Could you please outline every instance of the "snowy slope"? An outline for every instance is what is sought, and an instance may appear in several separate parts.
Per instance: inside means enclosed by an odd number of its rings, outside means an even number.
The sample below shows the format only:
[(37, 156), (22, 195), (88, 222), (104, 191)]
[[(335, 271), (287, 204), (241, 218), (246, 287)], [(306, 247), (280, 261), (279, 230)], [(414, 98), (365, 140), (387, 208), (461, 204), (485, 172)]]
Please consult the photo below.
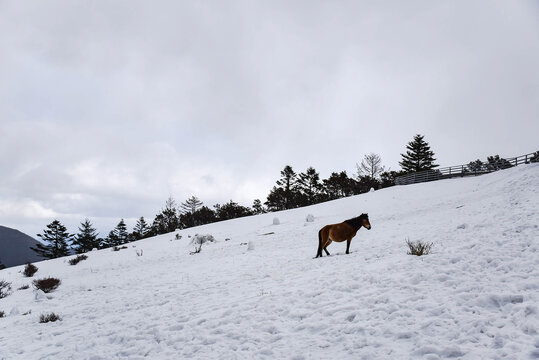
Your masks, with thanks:
[[(129, 244), (129, 248), (115, 253), (109, 249), (90, 253), (88, 260), (71, 267), (64, 258), (36, 263), (40, 270), (34, 277), (55, 276), (62, 280), (60, 287), (43, 300), (33, 289), (15, 290), (31, 281), (20, 273), (22, 266), (0, 271), (0, 280), (13, 282), (14, 294), (0, 300), (0, 310), (7, 314), (0, 321), (0, 359), (408, 359), (539, 359), (539, 165), (532, 164), (474, 178), (455, 179), (393, 188), (295, 210), (240, 219), (180, 231), (182, 240), (174, 240), (174, 233)], [(344, 255), (345, 243), (331, 244), (329, 249), (333, 256), (315, 259), (318, 229), (325, 224), (339, 222), (362, 213), (369, 212), (372, 230), (361, 229), (352, 242), (350, 255)], [(433, 254), (421, 257), (407, 256), (406, 238), (434, 242)], [(203, 247), (201, 254), (191, 255), (188, 234), (213, 234), (218, 242)], [(40, 313), (55, 312), (63, 318), (61, 322), (38, 324)], [(308, 213), (315, 216), (315, 222), (304, 222)], [(271, 224), (276, 215), (281, 225)]]

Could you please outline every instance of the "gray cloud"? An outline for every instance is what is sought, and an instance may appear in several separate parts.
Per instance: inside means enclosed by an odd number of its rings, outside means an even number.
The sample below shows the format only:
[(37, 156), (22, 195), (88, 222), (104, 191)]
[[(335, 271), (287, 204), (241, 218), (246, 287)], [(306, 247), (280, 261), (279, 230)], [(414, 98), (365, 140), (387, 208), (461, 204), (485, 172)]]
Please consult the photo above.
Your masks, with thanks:
[(195, 194), (209, 205), (233, 199), (248, 206), (255, 197), (264, 198), (286, 163), (301, 171), (312, 164), (324, 177), (337, 170), (354, 171), (354, 166), (366, 153), (379, 152), (385, 164), (395, 169), (405, 146), (415, 133), (425, 134), (442, 165), (453, 165), (494, 154), (512, 156), (536, 150), (539, 107), (539, 28), (537, 4), (531, 1), (405, 2), (312, 1), (154, 2), (133, 1), (91, 2), (52, 1), (44, 2), (4, 1), (0, 3), (0, 134), (0, 223), (35, 235), (55, 216), (69, 224), (72, 232), (84, 217), (91, 217), (101, 229), (114, 225), (120, 218), (153, 217), (170, 194), (180, 201)]

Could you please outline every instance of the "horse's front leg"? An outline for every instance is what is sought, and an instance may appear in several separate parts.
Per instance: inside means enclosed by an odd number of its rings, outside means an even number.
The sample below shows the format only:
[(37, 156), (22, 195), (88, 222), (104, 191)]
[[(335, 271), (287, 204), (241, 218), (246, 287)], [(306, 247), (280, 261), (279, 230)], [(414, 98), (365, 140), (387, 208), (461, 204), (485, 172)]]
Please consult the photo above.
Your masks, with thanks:
[(351, 241), (351, 237), (350, 239), (347, 239), (347, 243), (346, 254), (349, 254), (349, 249)]

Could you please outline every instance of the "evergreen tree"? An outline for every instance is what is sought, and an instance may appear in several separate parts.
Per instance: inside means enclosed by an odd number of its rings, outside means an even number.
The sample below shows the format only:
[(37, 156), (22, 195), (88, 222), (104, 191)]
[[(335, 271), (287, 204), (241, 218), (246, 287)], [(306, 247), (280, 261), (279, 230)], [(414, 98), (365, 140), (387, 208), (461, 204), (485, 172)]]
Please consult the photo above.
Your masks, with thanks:
[(324, 189), (325, 193), (328, 200), (336, 199), (352, 195), (354, 192), (355, 185), (356, 185), (354, 180), (349, 178), (345, 170), (339, 173), (333, 172), (328, 179), (323, 179)]
[(0, 270), (7, 268), (6, 267), (2, 262), (0, 258)]
[(181, 228), (186, 228), (203, 225), (217, 221), (217, 218), (215, 212), (206, 206), (202, 206), (202, 207), (198, 209), (193, 213), (187, 212), (180, 214), (179, 220)]
[(210, 223), (217, 221), (217, 216), (215, 212), (211, 209), (205, 206), (202, 206), (202, 207), (196, 210), (193, 214), (195, 225), (196, 226), (202, 225)]
[(289, 209), (297, 207), (298, 204), (296, 203), (295, 199), (297, 196), (297, 187), (296, 189), (297, 174), (293, 171), (292, 167), (287, 165), (281, 172), (281, 178), (277, 181), (277, 185), (279, 185), (284, 191), (284, 195), (285, 209)]
[(265, 203), (269, 211), (276, 211), (285, 210), (287, 205), (286, 196), (285, 190), (283, 188), (274, 186), (267, 197), (267, 201)]
[(511, 163), (505, 159), (501, 158), (500, 158), (499, 154), (494, 156), (488, 156), (487, 158), (487, 162), (486, 166), (489, 171), (504, 169), (512, 167)]
[(403, 160), (399, 163), (403, 170), (407, 172), (417, 172), (436, 168), (438, 165), (434, 164), (435, 159), (434, 156), (434, 152), (430, 150), (429, 144), (424, 140), (424, 136), (417, 134), (412, 141), (408, 143), (406, 154), (401, 154)]
[(300, 173), (298, 177), (297, 184), (298, 184), (297, 189), (301, 192), (303, 200), (304, 200), (301, 205), (310, 205), (315, 204), (318, 200), (319, 194), (321, 190), (322, 186), (320, 182), (320, 178), (319, 175), (313, 167), (309, 167), (305, 173)]
[(253, 214), (257, 215), (260, 214), (266, 213), (266, 210), (262, 204), (260, 199), (255, 199), (252, 206)]
[(380, 177), (381, 187), (384, 188), (394, 186), (396, 177), (403, 175), (405, 175), (405, 171), (386, 171), (382, 173), (381, 172)]
[(485, 166), (481, 160), (477, 159), (477, 160), (471, 162), (467, 165), (467, 169), (465, 169), (466, 171), (475, 172), (473, 173), (481, 172), (484, 170), (484, 166)]
[(161, 212), (156, 216), (152, 225), (152, 235), (158, 235), (163, 234), (175, 231), (176, 229), (180, 228), (180, 224), (178, 212), (176, 208), (176, 204), (173, 198), (169, 197), (166, 202), (165, 207)]
[(94, 248), (100, 249), (101, 245), (100, 241), (97, 237), (96, 229), (92, 227), (92, 225), (88, 218), (84, 220), (79, 228), (79, 233), (75, 235), (72, 245), (74, 245), (75, 250), (77, 254), (84, 253), (90, 251)]
[(122, 219), (113, 230), (111, 230), (108, 236), (105, 240), (106, 246), (110, 247), (114, 246), (118, 246), (129, 242), (129, 235), (127, 231), (127, 227), (123, 219)]
[(137, 221), (134, 228), (132, 233), (131, 236), (134, 240), (138, 240), (146, 238), (150, 233), (151, 229), (149, 225), (145, 221), (144, 217), (140, 217)]
[(375, 189), (379, 189), (381, 186), (381, 181), (375, 178), (371, 178), (370, 174), (365, 176), (360, 176), (356, 182), (355, 180), (354, 189), (354, 194), (358, 194), (365, 193), (369, 192), (371, 188)]
[(357, 177), (358, 181), (362, 176), (368, 176), (372, 180), (379, 179), (381, 172), (382, 174), (385, 170), (384, 166), (381, 165), (382, 161), (380, 156), (376, 154), (372, 153), (371, 154), (365, 155), (363, 160), (362, 160), (361, 164), (356, 164), (357, 172)]
[(181, 203), (180, 208), (183, 210), (182, 213), (188, 212), (192, 214), (204, 204), (197, 198), (198, 197), (192, 196), (183, 203)]
[(230, 200), (229, 202), (222, 205), (218, 204), (214, 205), (216, 215), (218, 220), (220, 221), (237, 218), (252, 215), (252, 211), (247, 207), (242, 206)]
[(37, 234), (45, 244), (38, 243), (35, 247), (31, 247), (32, 250), (36, 252), (40, 256), (49, 259), (70, 255), (69, 247), (69, 243), (72, 239), (73, 235), (68, 233), (66, 227), (61, 224), (59, 220), (55, 220), (49, 224), (42, 234)]

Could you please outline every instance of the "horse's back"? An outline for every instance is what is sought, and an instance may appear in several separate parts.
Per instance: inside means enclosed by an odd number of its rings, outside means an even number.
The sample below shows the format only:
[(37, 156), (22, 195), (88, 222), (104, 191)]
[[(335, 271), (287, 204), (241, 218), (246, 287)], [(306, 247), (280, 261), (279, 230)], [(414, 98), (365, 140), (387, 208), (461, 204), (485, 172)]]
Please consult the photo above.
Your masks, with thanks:
[(343, 223), (332, 224), (324, 226), (320, 231), (320, 232), (324, 238), (328, 238), (333, 241), (340, 242), (352, 237), (355, 235), (355, 231), (350, 225), (345, 222), (341, 222)]

